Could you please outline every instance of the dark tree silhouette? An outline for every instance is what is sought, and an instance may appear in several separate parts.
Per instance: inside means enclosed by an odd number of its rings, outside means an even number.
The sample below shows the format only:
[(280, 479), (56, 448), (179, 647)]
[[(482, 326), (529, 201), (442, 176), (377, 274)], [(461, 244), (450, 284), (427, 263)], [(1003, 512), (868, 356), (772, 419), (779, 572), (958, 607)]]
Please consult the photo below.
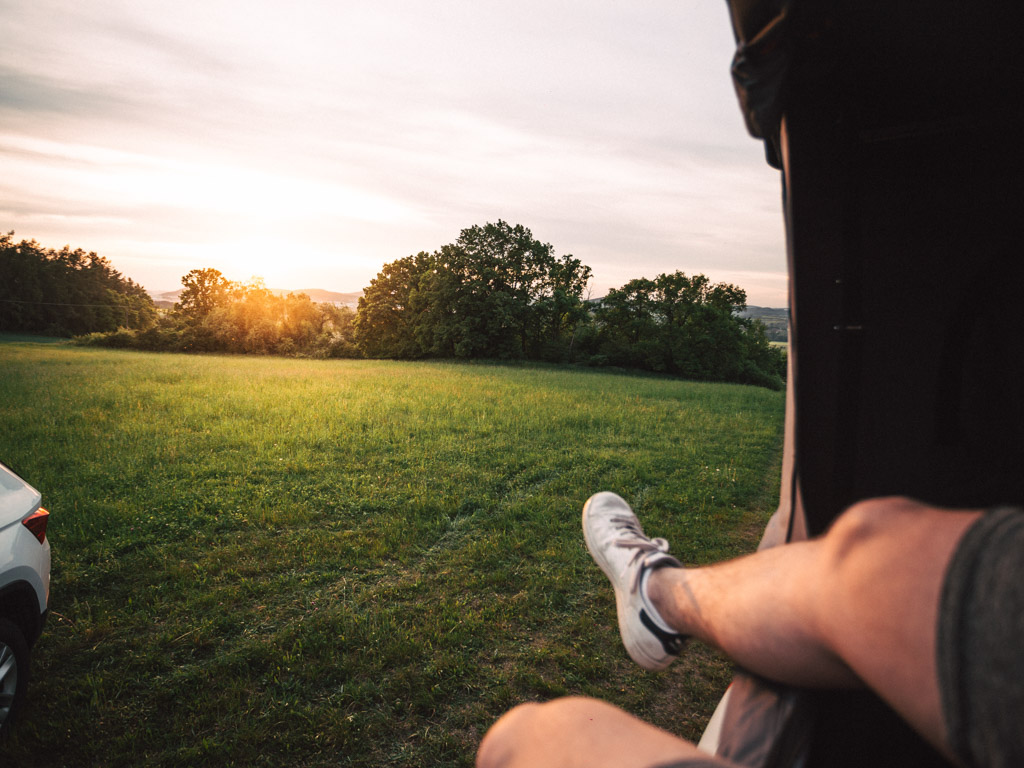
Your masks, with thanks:
[(152, 325), (156, 317), (156, 308), (144, 289), (112, 268), (108, 261), (94, 253), (66, 246), (60, 250), (46, 249), (34, 240), (15, 243), (13, 231), (0, 236), (0, 331), (25, 332), (64, 336), (115, 330), (121, 328), (143, 329)]

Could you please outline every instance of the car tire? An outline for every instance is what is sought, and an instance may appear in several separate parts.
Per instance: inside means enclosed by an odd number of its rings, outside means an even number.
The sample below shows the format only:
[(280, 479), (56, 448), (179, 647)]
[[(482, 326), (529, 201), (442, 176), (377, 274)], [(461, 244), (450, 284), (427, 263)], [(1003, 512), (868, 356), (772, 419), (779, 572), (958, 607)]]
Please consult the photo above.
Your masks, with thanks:
[(25, 698), (27, 688), (29, 668), (29, 648), (22, 632), (15, 624), (5, 619), (0, 619), (0, 738), (7, 737), (12, 723), (17, 717)]

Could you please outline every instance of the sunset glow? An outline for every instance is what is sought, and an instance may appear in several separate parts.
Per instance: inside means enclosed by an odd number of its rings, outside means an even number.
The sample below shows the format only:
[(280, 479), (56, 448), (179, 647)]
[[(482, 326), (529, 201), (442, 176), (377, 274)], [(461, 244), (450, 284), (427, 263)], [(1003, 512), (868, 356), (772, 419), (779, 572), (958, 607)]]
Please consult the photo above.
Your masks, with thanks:
[(478, 7), (454, 2), (304, 2), (293, 8), (265, 1), (241, 7), (226, 0), (63, 2), (59, 0), (13, 0), (0, 10), (7, 34), (0, 61), (5, 87), (0, 92), (0, 228), (51, 247), (70, 245), (100, 252), (120, 271), (152, 290), (172, 290), (191, 268), (214, 267), (236, 281), (260, 274), (271, 287), (360, 291), (386, 262), (453, 242), (463, 228), (501, 219), (530, 227), (536, 237), (592, 266), (597, 294), (634, 278), (679, 269), (737, 283), (748, 291), (750, 304), (785, 305), (785, 262), (778, 173), (765, 165), (761, 145), (746, 135), (728, 75), (733, 45), (726, 12), (716, 4), (664, 0), (633, 9), (609, 2)]

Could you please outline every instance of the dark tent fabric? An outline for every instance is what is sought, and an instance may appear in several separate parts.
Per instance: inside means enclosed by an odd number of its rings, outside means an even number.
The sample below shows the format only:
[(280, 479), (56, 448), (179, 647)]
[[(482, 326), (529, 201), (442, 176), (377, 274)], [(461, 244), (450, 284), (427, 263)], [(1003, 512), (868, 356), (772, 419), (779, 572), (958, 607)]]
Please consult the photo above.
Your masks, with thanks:
[[(1024, 345), (1017, 317), (1024, 280), (1024, 151), (1021, 141), (1024, 113), (1018, 93), (1024, 79), (1022, 11), (1016, 3), (990, 0), (836, 0), (827, 4), (790, 0), (728, 0), (737, 42), (732, 74), (748, 130), (765, 143), (768, 162), (782, 169), (790, 278), (790, 384), (782, 500), (764, 543), (821, 534), (851, 502), (899, 493), (944, 506), (980, 507), (1024, 502)], [(808, 766), (944, 765), (943, 761), (870, 694), (804, 693), (815, 721), (806, 758)], [(725, 734), (735, 750), (745, 735)], [(792, 765), (759, 758), (748, 765)], [(733, 696), (729, 708), (742, 707), (742, 697)]]

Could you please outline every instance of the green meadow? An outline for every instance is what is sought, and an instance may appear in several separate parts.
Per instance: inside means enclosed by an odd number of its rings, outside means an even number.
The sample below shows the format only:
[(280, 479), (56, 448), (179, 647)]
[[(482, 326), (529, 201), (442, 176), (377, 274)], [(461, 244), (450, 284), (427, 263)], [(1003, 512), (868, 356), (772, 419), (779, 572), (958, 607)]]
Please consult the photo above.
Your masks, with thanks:
[(503, 711), (520, 702), (577, 694), (600, 697), (687, 738), (697, 738), (731, 676), (728, 661), (695, 644), (665, 673), (647, 674), (629, 660), (618, 639), (613, 593), (585, 550), (579, 524), (582, 503), (598, 489), (616, 490), (634, 505), (650, 535), (665, 536), (686, 563), (708, 562), (752, 550), (777, 499), (785, 396), (765, 389), (538, 365), (334, 361), (122, 352), (15, 340), (0, 344), (0, 457), (41, 491), (51, 515), (52, 613), (35, 651), (29, 703), (0, 763), (23, 766), (471, 766), (478, 739)]

